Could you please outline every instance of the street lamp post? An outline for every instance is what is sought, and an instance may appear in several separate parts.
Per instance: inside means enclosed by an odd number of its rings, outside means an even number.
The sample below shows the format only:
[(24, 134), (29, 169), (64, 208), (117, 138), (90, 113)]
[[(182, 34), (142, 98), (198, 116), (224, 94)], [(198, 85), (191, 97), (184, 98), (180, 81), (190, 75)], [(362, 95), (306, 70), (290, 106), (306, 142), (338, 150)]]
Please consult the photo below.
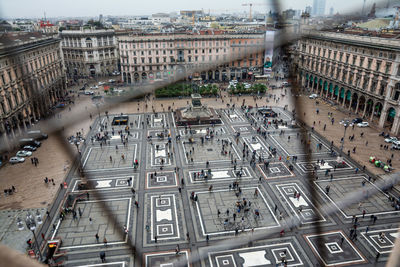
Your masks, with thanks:
[(350, 121), (349, 120), (345, 120), (343, 123), (344, 128), (344, 132), (343, 137), (341, 143), (340, 156), (342, 156), (344, 144), (345, 139), (346, 131), (350, 123)]
[[(42, 255), (39, 244), (38, 245), (37, 238), (35, 233), (36, 227), (36, 222), (32, 215), (29, 213), (28, 213), (25, 221), (27, 228), (32, 231), (33, 236), (35, 241), (35, 244), (39, 253), (39, 261), (42, 261), (43, 258)], [(37, 212), (38, 225), (39, 224), (43, 223), (42, 222), (41, 218), (40, 213)]]

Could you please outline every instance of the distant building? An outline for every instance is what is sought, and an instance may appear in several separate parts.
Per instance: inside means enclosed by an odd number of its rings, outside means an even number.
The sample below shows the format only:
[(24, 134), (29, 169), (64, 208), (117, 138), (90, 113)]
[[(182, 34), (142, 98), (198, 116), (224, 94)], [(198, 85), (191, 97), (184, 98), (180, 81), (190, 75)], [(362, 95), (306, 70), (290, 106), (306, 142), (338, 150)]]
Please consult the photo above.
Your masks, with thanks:
[[(250, 78), (254, 75), (262, 73), (264, 55), (260, 48), (264, 43), (264, 34), (256, 33), (243, 33), (239, 34), (235, 33), (231, 34), (219, 31), (212, 31), (201, 31), (197, 34), (188, 33), (174, 34), (158, 34), (136, 35), (123, 36), (119, 37), (119, 50), (121, 61), (121, 71), (124, 82), (129, 83), (139, 83), (143, 81), (152, 81), (169, 79), (177, 73), (185, 77), (202, 80), (211, 80), (226, 81), (232, 79), (245, 79)], [(258, 52), (250, 53), (245, 59), (234, 60), (235, 57), (243, 56), (243, 54), (258, 48)], [(197, 73), (185, 74), (195, 68), (204, 70)]]
[(292, 9), (289, 9), (282, 12), (282, 14), (283, 18), (286, 19), (290, 20), (294, 18), (296, 14), (296, 11)]
[(312, 9), (312, 7), (310, 6), (306, 6), (305, 10), (305, 14), (306, 13), (311, 15)]
[(331, 7), (329, 13), (329, 14), (331, 17), (334, 13), (334, 9), (335, 8)]
[(48, 21), (41, 21), (41, 20), (34, 24), (33, 28), (35, 31), (39, 31), (43, 33), (58, 33), (59, 28), (58, 26), (53, 24)]
[(153, 23), (151, 19), (151, 18), (145, 16), (141, 16), (139, 17), (135, 17), (131, 18), (126, 21), (122, 22), (119, 23), (121, 27), (121, 28), (126, 29), (136, 28), (140, 28), (141, 25), (152, 25)]
[(312, 11), (312, 15), (317, 16), (321, 16), (325, 15), (326, 4), (326, 0), (314, 0), (313, 3)]
[(170, 18), (169, 14), (163, 13), (152, 14), (151, 20), (153, 24), (162, 24), (169, 23), (171, 22), (171, 18)]
[[(29, 33), (25, 32), (0, 33), (0, 140), (0, 144), (8, 144), (8, 139), (12, 139), (22, 134), (22, 130), (26, 130), (33, 123), (37, 120), (47, 115), (52, 107), (66, 95), (66, 82), (60, 46), (60, 39), (46, 36), (38, 32)], [(5, 148), (0, 145), (0, 150)]]
[(80, 30), (65, 30), (60, 33), (62, 40), (62, 47), (68, 78), (72, 79), (76, 79), (82, 76), (102, 76), (109, 75), (114, 71), (118, 70), (118, 61), (117, 42), (114, 30), (97, 30), (93, 28), (89, 29), (85, 29), (81, 28)]
[(199, 10), (191, 10), (187, 11), (183, 10), (184, 11), (180, 11), (180, 15), (183, 16), (188, 17), (199, 16), (203, 16), (203, 11)]
[(12, 25), (7, 22), (8, 21), (2, 20), (4, 21), (0, 21), (0, 32), (2, 32), (11, 31), (12, 29)]
[(400, 42), (393, 42), (393, 38), (398, 34), (389, 34), (385, 37), (369, 37), (375, 32), (367, 31), (361, 31), (357, 34), (347, 33), (307, 31), (305, 37), (298, 41), (294, 65), (298, 76), (298, 80), (304, 88), (336, 103), (368, 121), (375, 123), (386, 130), (390, 130), (391, 134), (396, 135), (400, 134)]

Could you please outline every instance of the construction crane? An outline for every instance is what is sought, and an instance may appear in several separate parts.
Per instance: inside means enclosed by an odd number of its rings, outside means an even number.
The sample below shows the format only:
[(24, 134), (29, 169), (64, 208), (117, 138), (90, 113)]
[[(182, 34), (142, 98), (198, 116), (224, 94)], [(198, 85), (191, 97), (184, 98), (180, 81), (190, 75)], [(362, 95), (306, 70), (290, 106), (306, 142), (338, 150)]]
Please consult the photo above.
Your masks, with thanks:
[(243, 3), (242, 6), (249, 6), (249, 19), (251, 22), (252, 18), (252, 7), (255, 6), (265, 6), (268, 4), (262, 3)]

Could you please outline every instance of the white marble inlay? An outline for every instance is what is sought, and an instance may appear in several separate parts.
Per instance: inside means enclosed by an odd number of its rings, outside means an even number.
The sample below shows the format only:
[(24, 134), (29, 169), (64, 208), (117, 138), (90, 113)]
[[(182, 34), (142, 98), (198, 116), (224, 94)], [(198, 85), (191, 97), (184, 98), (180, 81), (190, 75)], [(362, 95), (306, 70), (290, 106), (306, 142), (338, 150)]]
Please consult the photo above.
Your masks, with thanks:
[(112, 180), (100, 180), (95, 182), (97, 182), (96, 188), (104, 188), (111, 187), (111, 184)]
[(233, 115), (230, 115), (230, 118), (235, 119), (239, 117), (235, 114), (231, 114)]
[(155, 157), (165, 157), (166, 155), (166, 150), (162, 149), (164, 150), (155, 150)]
[(158, 183), (168, 182), (167, 181), (167, 177), (165, 176), (157, 176), (156, 179)]
[(289, 198), (294, 206), (297, 208), (301, 206), (309, 206), (305, 200), (301, 195), (299, 198), (299, 199), (291, 197), (289, 197)]
[(111, 135), (111, 140), (121, 139), (120, 138), (120, 136), (118, 135), (113, 135), (112, 137)]
[(260, 251), (256, 251), (244, 253), (239, 253), (239, 255), (244, 261), (243, 265), (244, 267), (261, 266), (268, 265), (272, 263), (267, 259), (265, 257), (266, 251), (264, 250)]
[(162, 121), (162, 119), (160, 118), (154, 118), (154, 123), (158, 123)]
[(168, 210), (156, 210), (156, 218), (157, 222), (159, 222), (163, 220), (166, 220), (171, 221), (172, 219), (172, 213), (171, 209), (166, 209)]
[(254, 151), (255, 150), (260, 150), (262, 147), (263, 146), (259, 143), (255, 143), (257, 144), (250, 144)]
[(319, 164), (319, 166), (321, 170), (326, 169), (332, 169), (333, 167), (326, 162), (323, 164)]
[(205, 129), (199, 129), (201, 130), (196, 130), (196, 133), (199, 134), (206, 134), (207, 132), (207, 130)]
[(212, 171), (211, 173), (213, 178), (217, 178), (215, 179), (222, 178), (230, 178), (231, 176), (228, 171)]

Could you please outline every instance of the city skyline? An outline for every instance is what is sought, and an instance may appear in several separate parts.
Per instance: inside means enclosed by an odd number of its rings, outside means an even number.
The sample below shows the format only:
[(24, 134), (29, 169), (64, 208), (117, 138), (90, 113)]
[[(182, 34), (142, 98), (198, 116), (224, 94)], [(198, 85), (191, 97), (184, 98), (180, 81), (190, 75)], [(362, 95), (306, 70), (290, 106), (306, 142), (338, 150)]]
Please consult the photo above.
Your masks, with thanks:
[[(231, 1), (224, 0), (216, 2), (209, 0), (193, 3), (183, 3), (178, 0), (170, 0), (168, 4), (155, 0), (149, 0), (139, 6), (134, 1), (124, 0), (117, 0), (112, 2), (106, 1), (97, 1), (89, 0), (84, 2), (75, 0), (54, 4), (54, 1), (46, 0), (36, 0), (34, 6), (31, 1), (25, 0), (16, 0), (14, 1), (3, 1), (0, 5), (0, 17), (5, 18), (43, 18), (45, 13), (47, 18), (64, 17), (94, 17), (100, 14), (115, 16), (126, 16), (149, 15), (156, 13), (163, 12), (167, 13), (174, 12), (179, 12), (179, 10), (199, 10), (203, 9), (205, 12), (218, 13), (248, 13), (250, 8), (241, 5), (246, 2), (237, 0)], [(326, 0), (326, 10), (335, 6), (335, 12), (348, 12), (357, 11), (356, 7), (361, 7), (364, 0), (358, 0), (349, 5), (348, 1), (344, 0)], [(287, 0), (282, 2), (282, 8), (285, 9), (305, 10), (305, 6), (313, 6), (313, 0), (301, 0), (297, 1), (291, 0)], [(253, 12), (257, 12), (262, 13), (263, 8), (267, 14), (272, 8), (270, 4), (272, 1), (259, 1), (254, 3)], [(368, 0), (366, 2), (367, 6), (378, 1)], [(22, 10), (21, 7), (27, 7)]]

